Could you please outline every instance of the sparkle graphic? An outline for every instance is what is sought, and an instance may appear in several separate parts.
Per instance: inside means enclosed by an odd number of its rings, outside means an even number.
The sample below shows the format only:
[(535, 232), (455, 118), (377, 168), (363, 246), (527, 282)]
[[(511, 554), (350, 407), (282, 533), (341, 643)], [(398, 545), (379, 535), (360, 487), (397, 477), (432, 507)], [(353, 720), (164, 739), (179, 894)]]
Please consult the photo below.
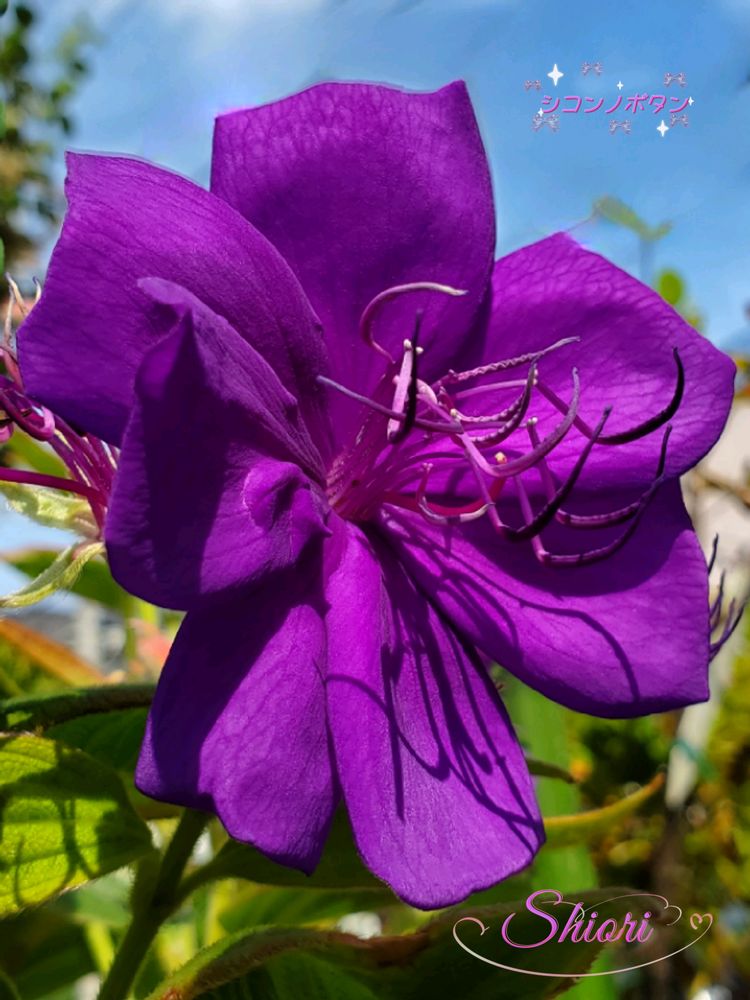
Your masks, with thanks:
[(693, 98), (691, 96), (688, 100), (688, 104), (691, 106), (695, 103)]
[(551, 72), (546, 75), (551, 78), (555, 87), (558, 85), (559, 79), (563, 77), (564, 75), (558, 68), (557, 64), (555, 63)]
[(618, 90), (622, 90), (624, 85), (622, 82), (623, 81), (618, 81), (617, 85)]
[(667, 131), (669, 131), (669, 126), (666, 125), (664, 120), (662, 119), (659, 126), (658, 125), (656, 130), (660, 132), (662, 138), (664, 138)]

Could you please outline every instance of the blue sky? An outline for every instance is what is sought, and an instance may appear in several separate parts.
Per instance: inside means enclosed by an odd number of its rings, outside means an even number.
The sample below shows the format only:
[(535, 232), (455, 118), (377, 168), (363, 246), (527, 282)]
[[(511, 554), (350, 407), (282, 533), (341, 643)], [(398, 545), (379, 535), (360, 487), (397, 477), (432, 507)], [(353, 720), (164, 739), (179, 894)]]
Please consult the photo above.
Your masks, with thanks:
[[(429, 90), (459, 76), (468, 80), (493, 167), (499, 222), (499, 254), (587, 218), (593, 199), (609, 193), (628, 202), (651, 223), (672, 219), (675, 231), (659, 245), (656, 263), (683, 271), (694, 299), (707, 317), (709, 335), (721, 342), (744, 325), (743, 304), (750, 299), (750, 85), (750, 0), (660, 0), (612, 4), (579, 0), (186, 0), (94, 0), (86, 6), (104, 38), (93, 57), (93, 71), (76, 104), (75, 147), (133, 153), (166, 164), (202, 182), (207, 182), (213, 116), (224, 110), (275, 99), (321, 79), (369, 79)], [(655, 129), (661, 118), (648, 112), (635, 116), (631, 135), (609, 135), (606, 115), (562, 115), (559, 133), (534, 133), (530, 123), (540, 95), (522, 88), (525, 78), (542, 79), (546, 93), (606, 96), (608, 108), (622, 79), (624, 97), (636, 92), (692, 95), (689, 128), (674, 128), (662, 139)], [(601, 224), (578, 229), (577, 236), (630, 270), (638, 269), (638, 248), (630, 235)], [(58, 0), (45, 17), (49, 28), (84, 7), (81, 0)], [(685, 71), (688, 88), (663, 87), (663, 72)], [(580, 75), (582, 61), (601, 61), (602, 77)], [(555, 90), (546, 74), (555, 62), (566, 74)]]
[[(322, 79), (373, 79), (419, 89), (432, 89), (460, 76), (469, 84), (493, 168), (499, 226), (498, 253), (504, 253), (559, 229), (575, 226), (588, 217), (594, 199), (609, 194), (627, 201), (651, 224), (671, 219), (675, 229), (659, 246), (655, 263), (680, 269), (715, 341), (725, 342), (744, 326), (743, 305), (750, 300), (750, 85), (750, 0), (656, 0), (615, 4), (587, 0), (89, 0), (58, 0), (45, 11), (45, 31), (51, 33), (85, 7), (103, 37), (92, 57), (93, 70), (75, 103), (75, 148), (128, 152), (165, 164), (201, 182), (207, 182), (213, 117), (224, 110), (273, 100)], [(625, 83), (621, 94), (682, 92), (662, 85), (664, 72), (685, 72), (693, 100), (689, 128), (673, 128), (662, 140), (651, 112), (636, 115), (631, 135), (609, 134), (606, 115), (562, 115), (560, 132), (534, 132), (530, 124), (540, 96), (523, 88), (525, 79), (542, 79), (546, 93), (616, 97), (618, 79)], [(630, 234), (601, 223), (576, 228), (576, 236), (629, 270), (638, 271), (638, 247)], [(581, 76), (582, 61), (602, 62), (602, 76)], [(565, 74), (556, 90), (546, 75), (555, 62)], [(20, 528), (3, 518), (2, 540)], [(31, 540), (25, 528), (17, 544)]]

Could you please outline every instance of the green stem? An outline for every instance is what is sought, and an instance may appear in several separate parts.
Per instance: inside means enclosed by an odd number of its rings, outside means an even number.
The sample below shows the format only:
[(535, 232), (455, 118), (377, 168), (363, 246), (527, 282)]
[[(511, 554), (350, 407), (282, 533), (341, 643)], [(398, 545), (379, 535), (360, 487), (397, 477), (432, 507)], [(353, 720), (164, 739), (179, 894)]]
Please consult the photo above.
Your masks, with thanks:
[(181, 818), (176, 830), (163, 856), (152, 886), (145, 891), (138, 901), (132, 919), (98, 995), (98, 1000), (126, 1000), (137, 973), (161, 925), (179, 904), (181, 897), (177, 892), (183, 872), (198, 838), (210, 817), (206, 814), (186, 809)]

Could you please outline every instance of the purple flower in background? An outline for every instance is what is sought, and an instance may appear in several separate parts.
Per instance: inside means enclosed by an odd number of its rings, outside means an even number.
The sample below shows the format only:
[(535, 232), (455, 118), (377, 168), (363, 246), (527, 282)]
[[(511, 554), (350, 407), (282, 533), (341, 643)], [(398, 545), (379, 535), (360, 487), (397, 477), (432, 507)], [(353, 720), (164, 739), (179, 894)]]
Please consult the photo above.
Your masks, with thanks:
[(258, 109), (222, 115), (216, 125), (210, 193), (153, 165), (122, 157), (71, 155), (67, 188), (69, 210), (42, 298), (20, 332), (20, 365), (27, 391), (66, 419), (122, 449), (105, 531), (112, 571), (125, 588), (151, 602), (188, 611), (159, 684), (137, 773), (138, 786), (150, 796), (217, 812), (230, 833), (279, 861), (311, 872), (319, 858), (333, 811), (342, 797), (363, 859), (404, 899), (420, 907), (442, 907), (528, 866), (544, 836), (522, 752), (485, 664), (493, 659), (551, 698), (580, 711), (616, 717), (666, 710), (706, 698), (711, 623), (706, 565), (681, 499), (678, 478), (717, 441), (732, 399), (733, 365), (650, 289), (561, 234), (494, 261), (494, 212), (487, 161), (464, 85), (420, 95), (377, 86), (330, 83)]

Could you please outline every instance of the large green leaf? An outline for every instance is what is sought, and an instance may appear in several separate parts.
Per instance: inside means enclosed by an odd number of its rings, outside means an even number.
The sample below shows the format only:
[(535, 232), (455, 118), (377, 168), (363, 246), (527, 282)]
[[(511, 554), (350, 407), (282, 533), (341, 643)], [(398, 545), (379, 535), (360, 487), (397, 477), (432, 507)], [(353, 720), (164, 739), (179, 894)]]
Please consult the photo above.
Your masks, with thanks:
[[(76, 579), (69, 588), (74, 593), (82, 597), (92, 600), (121, 613), (125, 613), (131, 600), (127, 594), (112, 578), (108, 565), (102, 560), (95, 559), (85, 564)], [(34, 578), (46, 571), (59, 555), (59, 550), (30, 547), (3, 553), (3, 560), (30, 578)]]
[[(318, 1000), (339, 1000), (344, 997), (356, 1000), (420, 1000), (428, 996), (483, 1000), (487, 997), (502, 997), (507, 1000), (547, 997), (562, 991), (588, 970), (603, 945), (593, 942), (552, 941), (544, 947), (517, 949), (504, 942), (499, 929), (512, 913), (512, 939), (519, 944), (536, 944), (549, 932), (548, 922), (528, 911), (524, 901), (495, 907), (448, 910), (416, 932), (396, 937), (381, 937), (363, 941), (341, 933), (275, 926), (229, 936), (203, 952), (159, 987), (149, 999), (213, 997), (217, 1000), (246, 997), (256, 1000), (276, 1000), (280, 997), (314, 997)], [(632, 899), (616, 899), (628, 890), (608, 889), (568, 896), (568, 902), (597, 907), (601, 918), (621, 916), (626, 910), (637, 911)], [(562, 925), (572, 910), (564, 903), (545, 907)], [(492, 963), (546, 975), (520, 974)], [(471, 954), (457, 943), (456, 936), (476, 954)]]
[(131, 862), (150, 851), (151, 840), (148, 828), (136, 814), (129, 802), (123, 785), (116, 773), (84, 753), (54, 741), (31, 735), (0, 736), (0, 914), (13, 912), (55, 896), (64, 890), (83, 883)]
[(82, 716), (52, 727), (47, 731), (47, 735), (86, 752), (93, 757), (118, 770), (132, 773), (135, 769), (145, 730), (148, 707), (117, 710)]
[[(150, 705), (155, 688), (154, 684), (133, 684), (115, 685), (101, 684), (93, 687), (83, 687), (57, 694), (9, 699), (0, 703), (0, 730), (24, 730), (57, 727), (56, 735), (61, 735), (63, 723), (70, 725), (65, 730), (69, 738), (65, 741), (88, 750), (87, 741), (93, 739), (85, 725), (76, 730), (70, 723), (83, 717), (96, 716), (89, 725), (96, 728), (106, 725), (108, 716), (115, 716), (118, 710), (144, 708)], [(122, 723), (120, 717), (114, 717), (112, 725), (119, 727)]]
[(312, 889), (302, 892), (295, 888), (279, 888), (256, 885), (251, 885), (238, 893), (233, 891), (231, 904), (224, 907), (217, 916), (221, 925), (229, 933), (267, 924), (280, 923), (290, 925), (319, 924), (328, 925), (346, 915), (354, 912), (367, 911), (397, 905), (394, 895), (385, 887), (379, 892), (373, 889), (319, 890)]

